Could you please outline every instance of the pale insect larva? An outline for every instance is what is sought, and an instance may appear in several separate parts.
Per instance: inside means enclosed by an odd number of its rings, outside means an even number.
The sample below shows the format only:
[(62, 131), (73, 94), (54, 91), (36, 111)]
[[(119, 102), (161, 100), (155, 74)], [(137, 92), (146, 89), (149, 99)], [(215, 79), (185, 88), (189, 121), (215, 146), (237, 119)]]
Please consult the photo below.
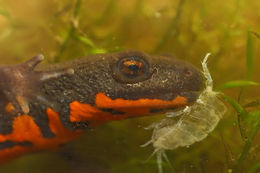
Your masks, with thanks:
[(206, 80), (205, 83), (206, 88), (202, 92), (197, 100), (192, 106), (188, 106), (180, 111), (174, 112), (167, 112), (167, 117), (159, 122), (154, 124), (151, 126), (154, 130), (153, 133), (152, 138), (145, 146), (151, 143), (155, 149), (154, 153), (158, 154), (157, 155), (157, 161), (158, 165), (159, 173), (162, 173), (162, 156), (168, 161), (165, 153), (163, 152), (166, 150), (172, 150), (178, 148), (178, 147), (189, 146), (196, 142), (203, 140), (216, 127), (219, 121), (226, 112), (226, 107), (222, 101), (218, 97), (218, 92), (213, 91), (213, 82), (210, 74), (207, 67), (207, 60), (210, 54), (207, 54), (204, 59), (202, 63), (203, 73)]

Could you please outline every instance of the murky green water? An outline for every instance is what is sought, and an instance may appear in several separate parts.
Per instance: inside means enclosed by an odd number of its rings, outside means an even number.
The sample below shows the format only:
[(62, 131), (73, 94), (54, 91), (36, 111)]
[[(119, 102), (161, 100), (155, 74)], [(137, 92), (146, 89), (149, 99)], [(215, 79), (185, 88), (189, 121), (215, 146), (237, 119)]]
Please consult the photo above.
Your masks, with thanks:
[[(177, 1), (163, 0), (62, 0), (40, 0), (36, 1), (26, 0), (21, 1), (15, 0), (0, 0), (0, 62), (8, 64), (21, 62), (41, 52), (47, 59), (46, 63), (53, 63), (97, 53), (134, 49), (140, 50), (153, 54), (171, 54), (177, 57), (188, 61), (199, 67), (202, 59), (207, 52), (211, 52), (212, 56), (208, 65), (216, 86), (228, 81), (246, 79), (246, 53), (248, 49), (253, 49), (254, 53), (253, 72), (250, 80), (259, 82), (260, 70), (260, 38), (251, 33), (253, 46), (248, 46), (247, 42), (248, 36), (248, 30), (260, 34), (260, 5), (259, 1), (237, 0), (214, 0), (210, 1), (202, 0), (195, 1), (181, 0)], [(151, 138), (152, 131), (142, 129), (160, 117), (145, 117), (138, 119), (133, 119), (106, 124), (89, 131), (79, 139), (66, 146), (57, 152), (41, 152), (25, 156), (0, 167), (0, 172), (42, 173), (49, 172), (78, 173), (84, 172), (95, 173), (148, 173), (157, 172), (156, 158), (147, 159), (153, 151), (152, 145), (142, 149), (140, 146)], [(248, 154), (243, 162), (238, 162), (240, 156), (243, 151), (245, 143), (240, 134), (236, 112), (229, 105), (229, 111), (221, 121), (216, 129), (206, 139), (191, 146), (167, 152), (168, 157), (173, 167), (176, 172), (217, 172), (226, 172), (239, 163), (241, 172), (256, 172), (260, 164), (260, 132), (255, 136)], [(260, 91), (259, 87), (248, 87), (244, 90), (240, 100), (241, 106), (260, 99)], [(225, 94), (236, 99), (241, 90), (237, 88), (224, 90)], [(164, 172), (171, 172), (170, 167), (164, 162)], [(249, 107), (248, 111), (259, 110), (259, 106)]]

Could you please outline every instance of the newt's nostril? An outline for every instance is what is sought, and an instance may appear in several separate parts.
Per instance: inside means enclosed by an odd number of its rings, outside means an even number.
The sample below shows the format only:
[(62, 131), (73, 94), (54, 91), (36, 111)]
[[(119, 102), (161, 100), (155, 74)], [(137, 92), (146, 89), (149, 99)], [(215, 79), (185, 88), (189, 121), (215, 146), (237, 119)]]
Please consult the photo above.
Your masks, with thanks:
[(190, 70), (186, 70), (185, 73), (186, 76), (188, 77), (192, 76), (192, 71)]

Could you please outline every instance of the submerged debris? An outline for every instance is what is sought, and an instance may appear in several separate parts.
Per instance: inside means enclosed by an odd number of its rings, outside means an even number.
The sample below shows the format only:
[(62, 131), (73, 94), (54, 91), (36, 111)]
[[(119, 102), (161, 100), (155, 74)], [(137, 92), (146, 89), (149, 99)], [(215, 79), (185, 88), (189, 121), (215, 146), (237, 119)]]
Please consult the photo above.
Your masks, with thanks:
[(216, 127), (219, 121), (226, 112), (226, 107), (218, 97), (219, 93), (214, 91), (213, 90), (213, 81), (207, 67), (207, 60), (210, 54), (207, 54), (204, 59), (202, 63), (203, 73), (206, 80), (205, 83), (205, 88), (202, 92), (197, 100), (192, 106), (188, 106), (180, 111), (167, 113), (167, 118), (165, 118), (159, 122), (152, 125), (153, 131), (152, 139), (148, 143), (143, 146), (145, 146), (151, 143), (155, 149), (154, 154), (157, 154), (157, 161), (158, 165), (159, 173), (163, 173), (162, 165), (162, 161), (163, 157), (167, 162), (168, 160), (164, 150), (171, 150), (175, 149), (179, 147), (189, 146), (196, 142), (203, 140)]

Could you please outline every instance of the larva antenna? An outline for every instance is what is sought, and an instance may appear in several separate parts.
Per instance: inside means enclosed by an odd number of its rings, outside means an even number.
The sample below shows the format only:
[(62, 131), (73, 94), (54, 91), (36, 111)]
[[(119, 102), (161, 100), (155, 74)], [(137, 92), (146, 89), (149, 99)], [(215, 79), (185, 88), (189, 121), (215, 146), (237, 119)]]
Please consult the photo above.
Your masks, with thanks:
[(202, 62), (202, 67), (203, 71), (201, 72), (205, 75), (204, 76), (206, 79), (205, 84), (206, 82), (206, 87), (207, 87), (206, 89), (212, 90), (213, 88), (213, 81), (208, 69), (207, 64), (208, 59), (211, 54), (212, 53), (207, 53)]

